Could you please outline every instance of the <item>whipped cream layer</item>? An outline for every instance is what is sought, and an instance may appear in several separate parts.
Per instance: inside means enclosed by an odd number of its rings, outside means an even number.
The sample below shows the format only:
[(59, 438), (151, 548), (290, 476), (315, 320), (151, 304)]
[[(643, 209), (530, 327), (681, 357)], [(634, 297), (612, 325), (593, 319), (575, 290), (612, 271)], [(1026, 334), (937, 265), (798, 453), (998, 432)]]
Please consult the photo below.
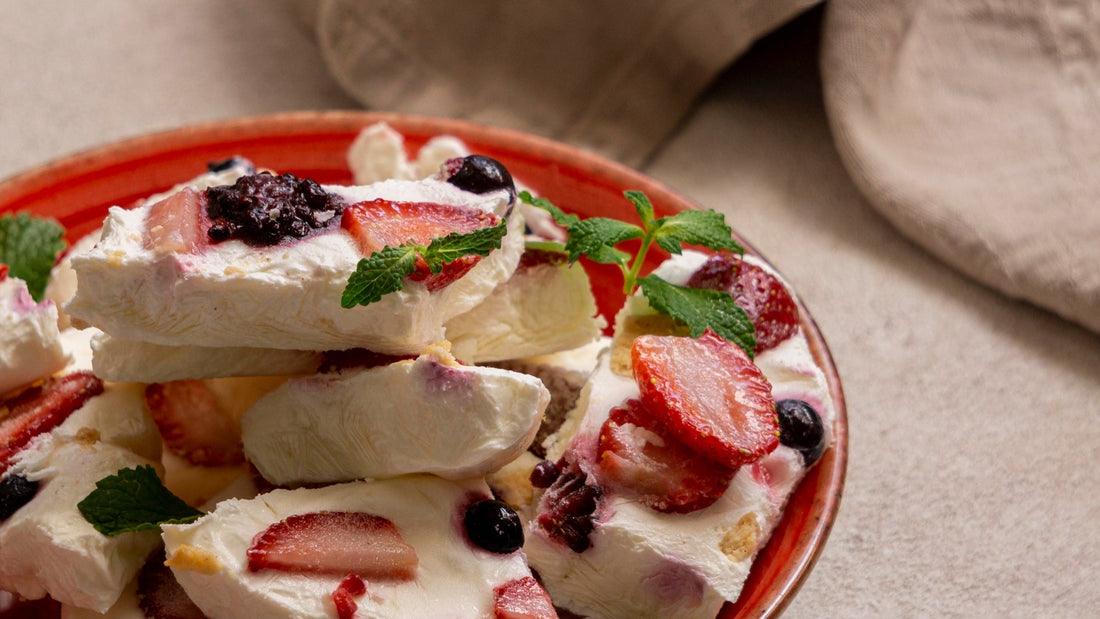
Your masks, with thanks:
[[(360, 347), (391, 354), (413, 354), (443, 336), (443, 322), (475, 306), (513, 273), (523, 249), (523, 217), (508, 217), (509, 232), (499, 249), (479, 261), (464, 277), (431, 294), (422, 283), (407, 281), (404, 288), (371, 305), (345, 309), (340, 306), (342, 292), (362, 255), (353, 237), (337, 225), (304, 239), (256, 249), (236, 239), (215, 244), (193, 254), (160, 253), (142, 246), (149, 205), (129, 210), (113, 207), (104, 223), (102, 237), (94, 249), (71, 258), (79, 283), (76, 294), (65, 309), (77, 322), (98, 327), (112, 336), (171, 346), (245, 347), (308, 350), (335, 350)], [(349, 204), (380, 198), (395, 201), (436, 202), (489, 212), (504, 218), (511, 206), (507, 192), (479, 195), (465, 192), (445, 182), (430, 179), (422, 181), (387, 181), (367, 186), (346, 187), (326, 186), (327, 190), (342, 196)]]
[(42, 436), (17, 456), (10, 473), (22, 475), (41, 484), (36, 496), (0, 525), (0, 589), (9, 590), (33, 600), (48, 595), (63, 603), (104, 612), (112, 606), (148, 556), (160, 544), (156, 531), (124, 533), (109, 537), (98, 532), (80, 515), (76, 505), (90, 493), (99, 479), (115, 474), (119, 469), (145, 465), (160, 466), (128, 450), (102, 441), (94, 441), (86, 434), (67, 440), (56, 435)]
[(505, 555), (491, 553), (471, 545), (462, 528), (462, 516), (467, 505), (491, 495), (482, 481), (449, 482), (432, 476), (412, 476), (398, 479), (373, 482), (354, 482), (313, 489), (277, 490), (249, 500), (224, 500), (212, 513), (189, 525), (165, 525), (162, 531), (170, 568), (193, 601), (209, 616), (222, 618), (285, 617), (335, 617), (332, 596), (343, 577), (272, 570), (249, 571), (246, 553), (256, 534), (292, 515), (329, 511), (365, 512), (391, 520), (420, 559), (414, 580), (403, 582), (367, 581), (367, 594), (356, 599), (359, 617), (492, 617), (494, 605), (493, 587), (531, 574), (521, 550)]
[(0, 395), (45, 377), (59, 370), (70, 361), (60, 342), (57, 308), (51, 300), (37, 303), (30, 297), (25, 281), (0, 273)]
[(267, 480), (280, 485), (391, 477), (416, 472), (432, 473), (450, 479), (478, 476), (498, 468), (517, 456), (530, 444), (551, 396), (536, 377), (498, 369), (459, 365), (443, 346), (431, 346), (417, 358), (368, 369), (348, 369), (335, 374), (293, 379), (257, 401), (241, 420), (245, 454)]
[[(544, 499), (532, 511), (525, 550), (556, 604), (583, 615), (606, 617), (714, 617), (726, 601), (736, 600), (758, 551), (763, 547), (780, 516), (785, 500), (805, 472), (800, 453), (783, 445), (754, 464), (739, 468), (722, 497), (714, 505), (686, 514), (662, 513), (604, 487), (589, 538), (591, 546), (579, 554), (552, 538), (534, 522), (538, 514), (551, 509)], [(563, 458), (579, 467), (592, 483), (597, 484), (596, 463), (600, 429), (614, 407), (641, 395), (633, 377), (613, 373), (610, 351), (604, 354), (580, 397), (577, 407), (556, 435), (546, 441), (548, 460)], [(755, 360), (772, 385), (774, 398), (802, 398), (817, 409), (830, 435), (834, 415), (825, 377), (814, 361), (802, 330), (776, 347), (758, 354)], [(672, 283), (683, 284), (707, 257), (694, 251), (668, 260), (656, 273)], [(652, 312), (643, 296), (631, 297), (616, 323), (622, 324), (625, 315)], [(775, 272), (753, 257), (745, 259)]]

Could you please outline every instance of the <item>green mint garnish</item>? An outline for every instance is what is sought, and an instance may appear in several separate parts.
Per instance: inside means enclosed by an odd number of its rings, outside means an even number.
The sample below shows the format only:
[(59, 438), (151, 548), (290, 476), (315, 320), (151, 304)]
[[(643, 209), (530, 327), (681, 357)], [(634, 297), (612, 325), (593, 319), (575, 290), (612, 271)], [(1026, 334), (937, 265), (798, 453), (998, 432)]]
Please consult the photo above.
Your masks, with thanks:
[[(744, 349), (751, 357), (755, 346), (754, 328), (745, 311), (726, 292), (695, 289), (669, 283), (655, 276), (641, 277), (641, 269), (648, 252), (654, 243), (669, 254), (680, 254), (684, 243), (702, 246), (713, 250), (743, 253), (744, 249), (732, 237), (732, 232), (723, 215), (712, 210), (692, 210), (656, 219), (653, 206), (646, 195), (639, 191), (627, 191), (623, 194), (635, 207), (641, 226), (606, 218), (580, 219), (574, 215), (566, 213), (543, 198), (536, 198), (524, 190), (519, 196), (525, 203), (547, 210), (558, 224), (566, 228), (569, 238), (565, 246), (571, 263), (583, 255), (598, 263), (619, 265), (624, 277), (624, 293), (629, 296), (639, 287), (653, 309), (688, 325), (692, 337), (699, 337), (707, 328)], [(634, 256), (615, 247), (621, 242), (640, 238), (641, 246)]]
[(50, 272), (58, 254), (65, 249), (64, 228), (55, 221), (33, 217), (26, 213), (0, 216), (0, 264), (8, 264), (9, 274), (26, 282), (29, 291), (33, 299), (40, 302), (43, 298)]
[(139, 531), (158, 528), (162, 524), (181, 524), (193, 521), (203, 515), (166, 489), (150, 464), (130, 469), (124, 469), (97, 482), (96, 487), (88, 496), (77, 504), (77, 508), (86, 520), (98, 531), (109, 537), (125, 532)]
[(403, 287), (405, 279), (415, 271), (418, 257), (423, 259), (432, 274), (438, 274), (445, 264), (466, 256), (485, 256), (499, 247), (507, 231), (506, 221), (501, 221), (498, 225), (480, 228), (470, 233), (452, 233), (447, 236), (434, 239), (427, 245), (411, 243), (399, 246), (388, 246), (360, 260), (355, 271), (349, 278), (341, 299), (341, 307), (348, 308), (377, 302), (385, 295), (399, 290)]

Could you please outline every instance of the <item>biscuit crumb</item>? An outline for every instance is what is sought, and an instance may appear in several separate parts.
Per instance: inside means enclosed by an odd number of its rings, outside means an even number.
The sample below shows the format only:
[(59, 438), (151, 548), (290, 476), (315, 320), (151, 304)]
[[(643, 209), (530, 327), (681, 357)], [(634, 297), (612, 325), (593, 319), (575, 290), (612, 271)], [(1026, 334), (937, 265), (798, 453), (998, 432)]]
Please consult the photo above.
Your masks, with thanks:
[(101, 437), (100, 433), (97, 429), (89, 427), (82, 427), (74, 434), (73, 441), (79, 444), (86, 445), (91, 445), (99, 441)]
[(172, 568), (196, 572), (204, 574), (214, 574), (222, 570), (222, 566), (214, 554), (206, 550), (190, 545), (181, 545), (166, 559), (165, 565)]
[(728, 530), (719, 544), (719, 548), (731, 562), (739, 562), (750, 557), (756, 546), (760, 531), (755, 512), (748, 512), (735, 525)]

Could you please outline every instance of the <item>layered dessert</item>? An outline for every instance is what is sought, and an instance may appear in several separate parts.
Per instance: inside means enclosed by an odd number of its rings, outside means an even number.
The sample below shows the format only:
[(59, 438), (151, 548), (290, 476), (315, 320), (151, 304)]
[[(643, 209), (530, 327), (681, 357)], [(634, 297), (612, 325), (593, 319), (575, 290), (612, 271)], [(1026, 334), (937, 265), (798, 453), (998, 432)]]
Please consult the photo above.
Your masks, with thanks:
[[(725, 602), (736, 600), (754, 559), (775, 526), (789, 493), (830, 444), (834, 413), (824, 376), (811, 355), (789, 287), (765, 263), (739, 253), (714, 213), (656, 220), (644, 196), (632, 195), (645, 229), (581, 221), (517, 187), (505, 167), (447, 136), (430, 141), (411, 159), (398, 132), (380, 124), (363, 131), (348, 153), (357, 186), (320, 185), (289, 175), (260, 172), (239, 157), (212, 165), (210, 171), (129, 208), (112, 208), (95, 243), (80, 243), (55, 268), (47, 294), (63, 307), (20, 301), (21, 312), (41, 325), (33, 353), (50, 362), (9, 389), (0, 492), (0, 590), (63, 602), (63, 616), (356, 617), (555, 617), (559, 609), (590, 617), (714, 617)], [(630, 293), (608, 339), (579, 256), (622, 266)], [(66, 414), (32, 432), (7, 431), (36, 397), (80, 376), (85, 395), (46, 398), (37, 411), (78, 400)], [(645, 277), (617, 243), (642, 238), (676, 255)], [(176, 510), (144, 521), (134, 515), (151, 495)], [(688, 290), (700, 291), (720, 312), (702, 311)], [(705, 245), (716, 252), (681, 251), (680, 242)], [(121, 487), (139, 488), (119, 499), (103, 491)]]

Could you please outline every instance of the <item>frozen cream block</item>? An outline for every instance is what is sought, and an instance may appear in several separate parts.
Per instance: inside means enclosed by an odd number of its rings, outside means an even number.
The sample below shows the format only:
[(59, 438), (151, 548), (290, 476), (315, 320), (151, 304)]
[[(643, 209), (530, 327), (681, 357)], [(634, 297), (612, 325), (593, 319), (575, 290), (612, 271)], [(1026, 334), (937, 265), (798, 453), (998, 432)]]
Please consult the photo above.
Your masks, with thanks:
[(90, 343), (94, 353), (92, 364), (96, 375), (106, 380), (143, 382), (150, 383), (189, 379), (258, 376), (277, 376), (315, 373), (321, 365), (323, 357), (321, 352), (264, 348), (231, 347), (169, 346), (131, 339), (116, 338), (100, 332)]
[[(678, 327), (661, 319), (637, 320), (656, 315), (642, 297), (631, 298), (615, 322), (620, 330), (646, 327), (661, 334), (631, 341), (645, 333), (636, 331), (628, 338), (617, 336), (580, 395), (577, 407), (558, 431), (545, 442), (548, 460), (534, 468), (539, 491), (530, 515), (525, 551), (557, 605), (588, 617), (714, 617), (725, 602), (737, 599), (757, 553), (768, 540), (789, 494), (829, 440), (834, 415), (825, 380), (800, 329), (755, 356), (755, 365), (738, 349), (731, 357), (738, 365), (736, 381), (756, 386), (711, 390), (709, 382), (671, 379), (648, 365), (694, 368), (706, 364), (712, 349), (728, 350), (715, 335), (706, 335), (696, 341), (665, 333)], [(697, 405), (729, 396), (766, 415), (775, 401), (806, 402), (816, 410), (825, 431), (811, 457), (786, 443), (786, 422), (779, 416), (779, 444), (769, 446), (761, 457), (742, 456), (746, 464), (712, 458), (712, 435), (683, 439), (683, 429), (692, 426)], [(690, 253), (666, 262), (657, 273), (671, 283), (686, 284), (708, 259), (705, 255)], [(682, 415), (672, 421), (656, 423), (656, 410), (665, 405), (655, 401), (653, 384), (678, 384), (680, 389), (670, 407)], [(655, 343), (682, 342), (685, 349), (702, 352), (681, 362), (669, 362), (672, 352), (647, 357)], [(753, 422), (748, 414), (735, 426), (748, 429)], [(762, 402), (759, 388), (765, 388), (773, 396)], [(684, 385), (695, 385), (698, 391), (690, 394)], [(721, 423), (713, 436), (725, 434)], [(731, 410), (731, 419), (746, 413)]]
[(525, 358), (578, 348), (598, 338), (606, 323), (598, 313), (587, 275), (579, 264), (568, 265), (565, 254), (537, 249), (527, 249), (516, 271), (508, 281), (501, 285), (482, 303), (471, 310), (452, 319), (446, 325), (446, 335), (451, 342), (454, 355), (465, 362), (482, 363)]
[(8, 392), (45, 377), (59, 370), (67, 364), (69, 359), (61, 344), (57, 323), (58, 313), (55, 304), (51, 301), (36, 303), (30, 295), (25, 282), (9, 275), (5, 265), (0, 265), (0, 396)]
[[(421, 181), (388, 181), (366, 186), (301, 189), (324, 203), (301, 220), (286, 225), (302, 238), (276, 237), (274, 244), (231, 236), (242, 229), (233, 221), (212, 221), (207, 213), (208, 193), (187, 188), (162, 201), (131, 209), (112, 208), (104, 223), (102, 237), (93, 250), (71, 258), (80, 286), (66, 310), (79, 324), (95, 326), (117, 338), (170, 346), (242, 347), (316, 351), (362, 347), (389, 354), (413, 354), (443, 337), (444, 322), (476, 306), (514, 271), (523, 249), (523, 217), (510, 215), (513, 195), (505, 190), (477, 194), (461, 190), (452, 183), (432, 179)], [(406, 279), (403, 289), (367, 306), (341, 307), (341, 296), (360, 259), (387, 244), (402, 245), (410, 231), (444, 237), (454, 226), (479, 227), (507, 219), (509, 231), (501, 246), (452, 281)], [(264, 174), (239, 180), (266, 184)], [(275, 217), (281, 205), (263, 212)], [(262, 227), (247, 234), (267, 234)], [(364, 221), (377, 215), (383, 222)], [(336, 211), (342, 208), (343, 216), (337, 221)]]
[[(491, 498), (487, 487), (480, 481), (451, 482), (432, 476), (412, 476), (375, 482), (353, 482), (317, 488), (273, 491), (249, 500), (226, 500), (212, 512), (189, 525), (163, 525), (167, 562), (192, 600), (209, 616), (222, 618), (245, 617), (423, 617), (427, 616), (488, 617), (507, 607), (510, 591), (535, 584), (521, 549), (522, 539), (510, 534), (492, 540), (493, 552), (473, 542), (487, 526), (508, 533), (515, 527), (477, 520), (482, 505)], [(544, 592), (534, 585), (543, 600), (542, 613), (528, 616), (554, 616)]]
[(83, 432), (71, 440), (55, 435), (44, 435), (17, 456), (7, 476), (17, 475), (39, 485), (35, 496), (0, 524), (0, 588), (34, 600), (47, 595), (65, 604), (105, 612), (113, 605), (148, 556), (160, 543), (156, 531), (131, 532), (109, 537), (97, 531), (85, 520), (76, 507), (95, 487), (96, 482), (122, 469), (155, 463), (126, 449), (97, 440)]
[(418, 472), (431, 473), (451, 479), (479, 476), (502, 466), (524, 451), (533, 438), (550, 397), (538, 378), (501, 369), (459, 365), (442, 344), (428, 347), (418, 358), (366, 369), (347, 369), (335, 373), (292, 379), (257, 401), (241, 420), (245, 455), (267, 480), (277, 485), (335, 482), (366, 478), (383, 478)]

